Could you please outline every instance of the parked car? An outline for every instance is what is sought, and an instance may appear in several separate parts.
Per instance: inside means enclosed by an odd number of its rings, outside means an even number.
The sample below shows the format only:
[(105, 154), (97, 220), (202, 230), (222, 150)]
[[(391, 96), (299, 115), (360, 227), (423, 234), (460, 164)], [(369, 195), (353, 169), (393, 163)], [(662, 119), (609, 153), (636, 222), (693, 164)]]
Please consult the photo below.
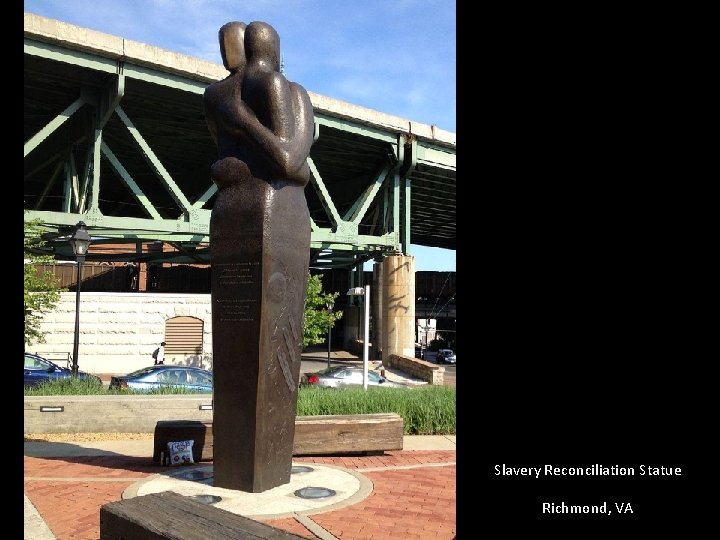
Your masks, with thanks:
[(142, 368), (123, 376), (112, 376), (109, 387), (117, 389), (150, 390), (159, 389), (163, 387), (176, 386), (183, 387), (192, 391), (213, 393), (213, 375), (210, 371), (196, 367), (165, 364)]
[[(350, 366), (333, 366), (317, 372), (303, 374), (301, 377), (301, 384), (309, 385), (328, 388), (336, 388), (354, 386), (363, 386), (363, 368)], [(375, 371), (368, 370), (368, 377), (367, 382), (368, 388), (373, 387), (399, 387), (406, 388), (405, 385), (387, 380)]]
[[(72, 377), (72, 370), (61, 366), (45, 358), (35, 354), (24, 352), (24, 387), (34, 387), (43, 382), (60, 379), (64, 379)], [(100, 378), (82, 371), (78, 371), (78, 377), (82, 379), (89, 379), (101, 385)]]
[(436, 363), (441, 363), (456, 364), (456, 354), (450, 349), (438, 349), (436, 356)]

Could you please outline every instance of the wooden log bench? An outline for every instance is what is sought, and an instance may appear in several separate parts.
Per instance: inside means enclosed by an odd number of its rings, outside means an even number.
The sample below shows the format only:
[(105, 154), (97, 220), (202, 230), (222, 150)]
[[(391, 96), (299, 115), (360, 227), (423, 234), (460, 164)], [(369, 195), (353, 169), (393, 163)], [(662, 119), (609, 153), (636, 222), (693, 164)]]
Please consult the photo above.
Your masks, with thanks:
[[(394, 413), (378, 413), (376, 414), (302, 416), (296, 417), (293, 455), (299, 456), (307, 455), (366, 454), (403, 449), (404, 426), (402, 417)], [(157, 422), (154, 433), (154, 443), (153, 462), (160, 463), (161, 454), (167, 454), (167, 443), (172, 441), (193, 440), (193, 458), (195, 462), (213, 461), (213, 447), (212, 422), (178, 420)]]
[(291, 540), (304, 538), (283, 530), (219, 508), (196, 501), (189, 497), (180, 495), (171, 491), (166, 491), (103, 504), (100, 509), (100, 540), (238, 540), (251, 538), (256, 539)]
[(380, 453), (384, 451), (403, 450), (404, 425), (402, 417), (394, 413), (379, 413), (375, 414), (343, 415), (296, 416), (293, 455), (320, 455), (354, 453)]

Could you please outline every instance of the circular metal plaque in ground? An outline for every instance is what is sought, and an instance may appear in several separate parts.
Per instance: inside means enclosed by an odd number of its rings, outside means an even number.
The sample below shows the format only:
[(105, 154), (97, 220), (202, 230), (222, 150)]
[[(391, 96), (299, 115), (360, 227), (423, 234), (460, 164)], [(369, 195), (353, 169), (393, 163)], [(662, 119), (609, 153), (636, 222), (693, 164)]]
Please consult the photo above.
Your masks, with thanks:
[(292, 466), (291, 470), (291, 474), (306, 473), (311, 472), (314, 470), (312, 467), (304, 466)]
[(306, 499), (315, 499), (324, 498), (336, 495), (336, 493), (334, 490), (322, 487), (305, 487), (295, 491), (294, 494), (299, 497)]
[(204, 494), (195, 495), (190, 497), (193, 500), (201, 503), (208, 504), (214, 504), (222, 500), (222, 497), (214, 495)]
[[(161, 473), (154, 474), (133, 484), (123, 491), (123, 499), (167, 491), (171, 491), (183, 496), (191, 497), (211, 495), (222, 498), (214, 503), (203, 497), (214, 507), (253, 519), (279, 519), (287, 517), (308, 516), (313, 514), (356, 504), (370, 495), (373, 490), (372, 482), (360, 472), (330, 465), (314, 463), (294, 463), (293, 466), (306, 467), (312, 471), (290, 475), (289, 482), (258, 493), (219, 487), (212, 484), (215, 478), (210, 476), (214, 473), (213, 465), (195, 464), (190, 469), (176, 470), (169, 468), (163, 469)], [(309, 494), (311, 498), (303, 498), (297, 492), (310, 486), (323, 486), (310, 488)], [(188, 480), (206, 476), (205, 480)]]
[(214, 477), (213, 472), (197, 470), (174, 475), (177, 477), (188, 480), (198, 481), (210, 479)]

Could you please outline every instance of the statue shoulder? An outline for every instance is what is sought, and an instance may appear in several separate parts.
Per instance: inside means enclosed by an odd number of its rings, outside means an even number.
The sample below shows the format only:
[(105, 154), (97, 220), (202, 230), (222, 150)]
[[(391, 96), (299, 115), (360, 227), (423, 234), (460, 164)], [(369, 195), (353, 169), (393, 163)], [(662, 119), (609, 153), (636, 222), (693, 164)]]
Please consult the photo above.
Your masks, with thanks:
[(221, 93), (221, 89), (220, 82), (216, 82), (206, 87), (203, 94), (203, 101), (206, 107), (214, 105), (217, 101), (218, 97)]
[(231, 74), (226, 78), (211, 84), (206, 87), (203, 94), (203, 100), (210, 101), (216, 100), (220, 97), (226, 96), (235, 92), (238, 85), (241, 85), (241, 78), (239, 82), (237, 78)]
[(289, 84), (292, 92), (295, 98), (303, 102), (312, 106), (311, 100), (309, 94), (303, 86), (299, 84), (294, 82), (290, 82)]

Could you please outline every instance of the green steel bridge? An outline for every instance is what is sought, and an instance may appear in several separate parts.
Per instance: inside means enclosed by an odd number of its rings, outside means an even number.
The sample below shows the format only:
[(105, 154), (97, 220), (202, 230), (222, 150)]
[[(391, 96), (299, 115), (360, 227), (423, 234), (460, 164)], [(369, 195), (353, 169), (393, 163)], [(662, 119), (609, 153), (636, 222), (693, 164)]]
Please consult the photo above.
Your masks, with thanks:
[[(209, 221), (216, 190), (208, 172), (218, 153), (203, 118), (202, 96), (206, 86), (227, 76), (224, 66), (25, 12), (24, 31), (24, 220), (40, 219), (46, 232), (49, 249), (58, 260), (75, 260), (66, 238), (80, 220), (85, 222), (94, 242), (117, 247), (88, 254), (87, 261), (136, 262), (209, 263)], [(312, 178), (305, 191), (312, 221), (311, 267), (317, 269), (362, 269), (362, 263), (391, 254), (411, 255), (410, 243), (456, 250), (456, 172), (455, 134), (432, 127), (309, 92), (315, 113), (315, 140), (309, 159)], [(149, 244), (169, 243), (175, 251), (148, 249)]]

